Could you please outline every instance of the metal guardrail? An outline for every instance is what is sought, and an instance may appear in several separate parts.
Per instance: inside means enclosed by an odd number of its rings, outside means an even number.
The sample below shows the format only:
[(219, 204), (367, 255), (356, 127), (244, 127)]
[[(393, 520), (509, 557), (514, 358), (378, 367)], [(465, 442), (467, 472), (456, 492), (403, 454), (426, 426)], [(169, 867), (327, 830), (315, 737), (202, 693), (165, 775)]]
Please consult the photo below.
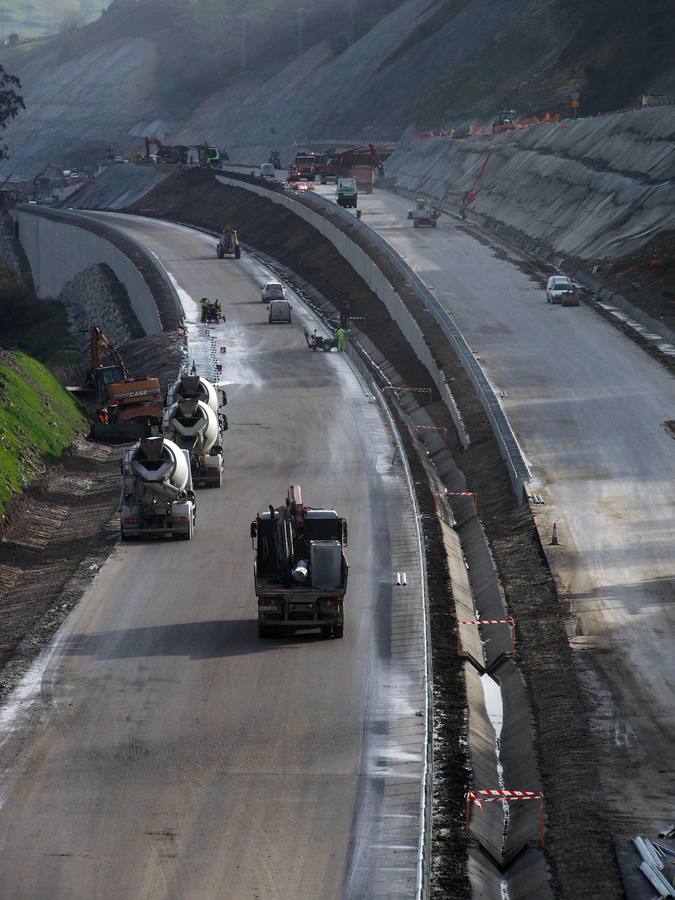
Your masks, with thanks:
[(480, 401), (491, 425), (507, 467), (514, 492), (519, 501), (523, 498), (524, 484), (531, 479), (531, 474), (507, 417), (491, 384), (464, 337), (449, 313), (440, 303), (420, 277), (387, 241), (360, 219), (320, 195), (307, 193), (303, 197), (310, 207), (316, 205), (318, 211), (329, 206), (332, 214), (337, 214), (345, 223), (358, 230), (364, 238), (374, 244), (383, 252), (409, 284), (416, 289), (425, 306), (434, 317), (439, 326), (458, 356), (477, 392)]

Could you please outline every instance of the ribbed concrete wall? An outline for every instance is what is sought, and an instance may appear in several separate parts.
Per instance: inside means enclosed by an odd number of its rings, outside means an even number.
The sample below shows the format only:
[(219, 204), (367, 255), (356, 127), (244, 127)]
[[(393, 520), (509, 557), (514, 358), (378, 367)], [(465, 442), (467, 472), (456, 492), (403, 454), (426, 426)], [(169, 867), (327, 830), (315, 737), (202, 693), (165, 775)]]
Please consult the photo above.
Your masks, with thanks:
[(18, 210), (13, 213), (13, 218), (18, 224), (19, 238), (30, 264), (37, 296), (41, 299), (57, 298), (65, 285), (85, 270), (94, 265), (103, 263), (109, 266), (126, 289), (134, 313), (146, 335), (156, 334), (163, 330), (155, 298), (143, 274), (131, 259), (120, 249), (108, 240), (80, 225), (59, 219), (55, 220), (29, 211)]
[[(396, 176), (398, 187), (432, 197), (456, 211), (470, 187), (476, 195), (469, 212), (503, 224), (529, 241), (528, 248), (536, 252), (551, 251), (584, 259), (596, 259), (619, 256), (637, 249), (661, 230), (675, 228), (675, 105), (622, 113), (550, 125), (532, 127), (496, 136), (406, 142), (386, 163), (387, 176)], [(471, 185), (484, 167), (478, 183)]]

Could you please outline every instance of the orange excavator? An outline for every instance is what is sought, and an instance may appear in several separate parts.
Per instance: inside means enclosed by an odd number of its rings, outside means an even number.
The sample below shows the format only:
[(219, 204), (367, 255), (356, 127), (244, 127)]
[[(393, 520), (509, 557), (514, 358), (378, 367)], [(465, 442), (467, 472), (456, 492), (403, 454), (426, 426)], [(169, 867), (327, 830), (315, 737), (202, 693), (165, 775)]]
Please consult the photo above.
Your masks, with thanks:
[(159, 426), (162, 420), (163, 410), (161, 390), (159, 381), (156, 377), (131, 378), (120, 354), (103, 332), (97, 326), (92, 326), (90, 334), (90, 365), (88, 377), (96, 393), (98, 425), (102, 425), (107, 432), (114, 425), (127, 425)]

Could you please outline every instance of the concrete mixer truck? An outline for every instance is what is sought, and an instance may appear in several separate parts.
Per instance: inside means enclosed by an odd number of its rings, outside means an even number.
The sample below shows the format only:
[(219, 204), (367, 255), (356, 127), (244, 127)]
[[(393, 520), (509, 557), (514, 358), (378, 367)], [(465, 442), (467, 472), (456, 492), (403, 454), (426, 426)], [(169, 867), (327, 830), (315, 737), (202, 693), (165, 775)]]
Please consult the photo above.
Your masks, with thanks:
[(138, 537), (170, 536), (187, 540), (192, 538), (196, 514), (196, 500), (193, 488), (189, 453), (164, 437), (159, 436), (141, 439), (125, 451), (121, 462), (122, 484), (120, 503), (120, 529), (122, 541)]
[(168, 388), (166, 406), (170, 407), (174, 403), (190, 399), (202, 401), (224, 420), (225, 427), (221, 427), (221, 431), (227, 430), (225, 417), (221, 412), (222, 407), (227, 406), (227, 396), (225, 391), (221, 386), (213, 384), (203, 377), (198, 375), (183, 375)]
[(222, 486), (223, 457), (221, 441), (222, 437), (218, 414), (203, 401), (193, 398), (187, 398), (174, 403), (164, 411), (162, 426), (163, 434), (189, 453), (194, 486), (217, 487)]

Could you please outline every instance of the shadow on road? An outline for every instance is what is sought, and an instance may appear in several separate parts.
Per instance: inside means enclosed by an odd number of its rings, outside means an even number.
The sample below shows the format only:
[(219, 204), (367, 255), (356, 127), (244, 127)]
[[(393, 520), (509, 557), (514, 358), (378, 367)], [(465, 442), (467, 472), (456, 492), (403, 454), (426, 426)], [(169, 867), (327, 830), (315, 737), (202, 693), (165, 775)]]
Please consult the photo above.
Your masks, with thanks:
[(78, 656), (90, 656), (100, 660), (150, 657), (155, 656), (184, 656), (194, 660), (244, 655), (324, 641), (319, 632), (286, 633), (269, 639), (261, 640), (257, 632), (257, 619), (205, 621), (89, 633), (73, 634), (65, 640), (62, 650), (63, 655)]

